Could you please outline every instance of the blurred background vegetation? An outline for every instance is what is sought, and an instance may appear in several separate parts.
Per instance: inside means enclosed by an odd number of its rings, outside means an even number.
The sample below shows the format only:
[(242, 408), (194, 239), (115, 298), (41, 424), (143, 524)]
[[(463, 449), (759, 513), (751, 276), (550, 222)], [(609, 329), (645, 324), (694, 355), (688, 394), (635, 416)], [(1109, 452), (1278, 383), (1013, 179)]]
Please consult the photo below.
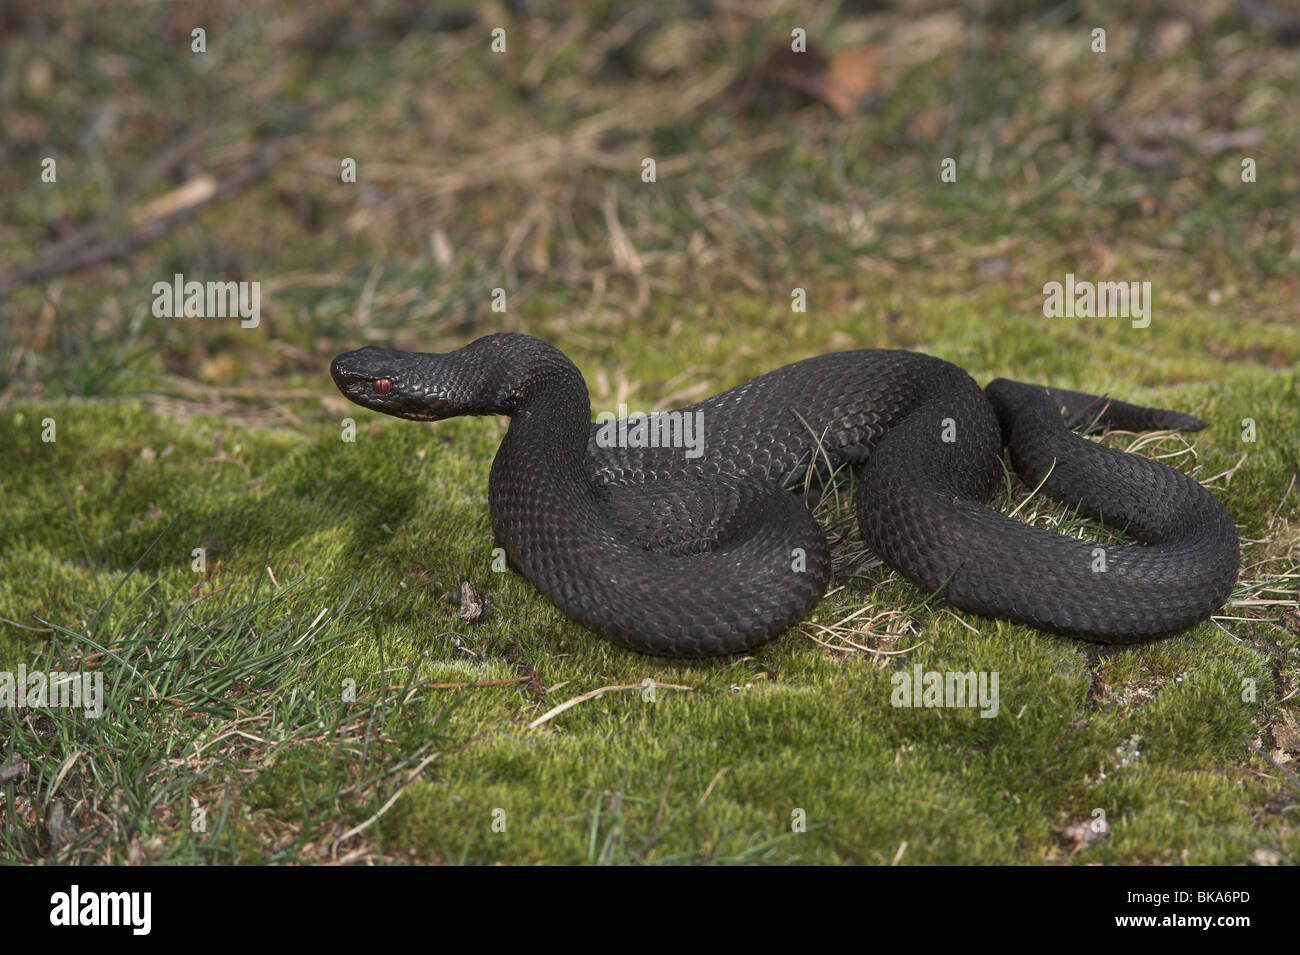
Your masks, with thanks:
[[(1297, 14), (1255, 3), (1048, 4), (1019, 0), (967, 5), (920, 0), (823, 2), (513, 3), (80, 3), (7, 4), (0, 95), (0, 289), (0, 396), (129, 394), (292, 426), (329, 394), (326, 365), (333, 352), (371, 341), (438, 351), (488, 330), (519, 328), (559, 340), (583, 366), (613, 367), (637, 349), (628, 336), (704, 330), (689, 358), (700, 366), (736, 360), (733, 326), (783, 325), (792, 350), (825, 350), (829, 316), (852, 314), (855, 343), (924, 346), (946, 302), (981, 298), (985, 336), (1037, 324), (1042, 284), (1071, 270), (1093, 279), (1156, 280), (1157, 310), (1199, 306), (1292, 324), (1300, 263)], [(151, 284), (178, 271), (190, 278), (262, 282), (263, 327), (151, 318)], [(1295, 338), (1224, 323), (1205, 340), (1185, 342), (1199, 352), (1284, 368), (1300, 357)], [(1108, 335), (1089, 322), (1047, 329), (1064, 346), (1094, 347)], [(1016, 373), (1016, 343), (1002, 341), (989, 357)], [(809, 289), (810, 316), (790, 315), (790, 288)], [(788, 53), (793, 28), (807, 30), (809, 53)], [(58, 185), (40, 182), (42, 158), (57, 160)], [(1257, 161), (1258, 182), (1242, 185), (1241, 156)], [(490, 312), (493, 287), (508, 292), (508, 314)], [(340, 182), (342, 158), (357, 160), (358, 182)], [(657, 159), (657, 183), (640, 181), (642, 158)], [(939, 182), (944, 157), (957, 160), (957, 183)], [(491, 29), (506, 30), (507, 52), (490, 53)], [(191, 53), (193, 29), (206, 30), (206, 53)], [(1106, 53), (1092, 52), (1093, 28), (1106, 29)]]

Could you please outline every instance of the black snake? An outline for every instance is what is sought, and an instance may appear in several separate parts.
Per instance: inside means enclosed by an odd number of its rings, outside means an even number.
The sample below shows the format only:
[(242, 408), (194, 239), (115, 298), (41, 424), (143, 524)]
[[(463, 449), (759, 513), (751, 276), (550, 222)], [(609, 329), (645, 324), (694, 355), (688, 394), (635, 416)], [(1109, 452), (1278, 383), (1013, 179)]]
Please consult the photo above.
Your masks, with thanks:
[[(982, 390), (962, 368), (931, 356), (902, 350), (862, 350), (822, 355), (782, 367), (679, 411), (704, 424), (699, 447), (631, 447), (631, 438), (610, 447), (592, 418), (587, 386), (578, 368), (557, 348), (524, 334), (493, 334), (444, 355), (365, 348), (335, 357), (330, 373), (346, 398), (377, 411), (423, 422), (470, 414), (509, 415), (511, 422), (490, 470), (489, 499), (493, 529), (512, 566), (572, 619), (612, 641), (637, 651), (676, 656), (714, 656), (753, 648), (783, 633), (811, 612), (831, 580), (831, 555), (823, 530), (790, 487), (815, 472), (850, 464), (860, 470), (855, 512), (865, 541), (880, 558), (918, 587), (968, 611), (1105, 642), (1131, 643), (1192, 626), (1222, 606), (1236, 580), (1239, 539), (1224, 507), (1195, 481), (1164, 464), (1090, 442), (1068, 430), (1083, 423), (1132, 430), (1199, 429), (1203, 424), (1192, 416), (998, 378)], [(1031, 487), (1131, 535), (1139, 544), (1100, 545), (1027, 525), (984, 506), (1002, 480), (1001, 453), (1006, 446), (1015, 470)]]

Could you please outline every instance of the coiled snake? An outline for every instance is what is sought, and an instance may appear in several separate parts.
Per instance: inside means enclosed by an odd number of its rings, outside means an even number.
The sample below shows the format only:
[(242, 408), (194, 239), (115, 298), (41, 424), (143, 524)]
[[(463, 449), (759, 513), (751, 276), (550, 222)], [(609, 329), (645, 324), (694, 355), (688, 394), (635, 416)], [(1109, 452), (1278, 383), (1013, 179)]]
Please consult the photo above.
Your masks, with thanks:
[[(510, 415), (511, 422), (490, 470), (489, 502), (494, 533), (515, 569), (574, 621), (629, 649), (670, 656), (708, 656), (747, 650), (777, 637), (810, 613), (831, 580), (831, 555), (823, 530), (790, 488), (808, 473), (847, 464), (860, 468), (855, 511), (865, 542), (881, 559), (921, 589), (968, 611), (1105, 642), (1132, 643), (1192, 626), (1222, 606), (1236, 580), (1239, 539), (1223, 505), (1196, 482), (1162, 463), (1105, 447), (1073, 434), (1068, 426), (1090, 423), (1129, 430), (1200, 429), (1204, 424), (1188, 415), (998, 378), (982, 390), (963, 369), (937, 358), (902, 350), (862, 350), (822, 355), (782, 367), (679, 411), (703, 416), (700, 448), (607, 446), (592, 418), (588, 391), (579, 369), (557, 348), (524, 334), (493, 334), (444, 355), (366, 348), (335, 357), (330, 373), (346, 398), (377, 411), (422, 422), (473, 414)], [(1132, 535), (1134, 543), (1101, 546), (1025, 524), (984, 506), (1001, 480), (1004, 445), (1020, 478), (1053, 498)]]

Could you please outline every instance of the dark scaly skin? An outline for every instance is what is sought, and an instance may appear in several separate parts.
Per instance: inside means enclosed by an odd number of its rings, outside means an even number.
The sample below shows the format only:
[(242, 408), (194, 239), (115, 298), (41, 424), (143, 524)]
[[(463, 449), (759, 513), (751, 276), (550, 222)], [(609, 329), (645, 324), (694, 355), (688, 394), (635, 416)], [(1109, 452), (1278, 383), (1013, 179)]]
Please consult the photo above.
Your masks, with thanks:
[[(495, 536), (515, 567), (570, 618), (629, 649), (671, 656), (710, 656), (747, 650), (773, 639), (810, 614), (829, 583), (831, 560), (824, 533), (789, 488), (814, 469), (846, 463), (862, 466), (856, 513), (867, 544), (908, 580), (966, 610), (1106, 642), (1136, 642), (1191, 626), (1222, 606), (1236, 578), (1239, 551), (1235, 527), (1219, 502), (1194, 481), (1158, 462), (1103, 447), (1071, 433), (1066, 423), (1141, 429), (1204, 427), (1192, 416), (999, 379), (982, 390), (963, 370), (939, 359), (907, 351), (865, 350), (825, 355), (788, 365), (682, 410), (704, 413), (704, 454), (691, 460), (682, 448), (599, 447), (585, 382), (577, 368), (556, 348), (526, 335), (490, 335), (446, 355), (363, 349), (337, 356), (330, 369), (342, 394), (365, 407), (418, 421), (470, 414), (508, 414), (512, 421), (492, 466), (488, 494)], [(1003, 445), (1021, 477), (1050, 496), (1131, 533), (1141, 544), (1105, 546), (1102, 572), (1094, 544), (1019, 523), (983, 506), (1000, 482)]]

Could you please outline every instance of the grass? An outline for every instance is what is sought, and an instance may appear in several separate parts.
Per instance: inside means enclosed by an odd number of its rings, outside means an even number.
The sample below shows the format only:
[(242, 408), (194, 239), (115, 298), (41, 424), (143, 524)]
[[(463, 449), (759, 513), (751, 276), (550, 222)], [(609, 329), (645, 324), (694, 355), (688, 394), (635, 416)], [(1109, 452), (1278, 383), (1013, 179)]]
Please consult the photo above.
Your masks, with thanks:
[[(188, 54), (191, 8), (113, 10), (62, 1), (14, 40), (0, 93), (7, 111), (0, 260), (19, 268), (102, 213), (119, 235), (142, 205), (205, 173), (226, 179), (275, 140), (288, 150), (272, 173), (124, 257), (9, 289), (0, 317), (0, 665), (104, 675), (105, 716), (58, 709), (0, 711), (0, 800), (0, 860), (27, 862), (834, 863), (1290, 863), (1300, 858), (1295, 728), (1300, 721), (1299, 507), (1300, 329), (1295, 320), (1299, 124), (1278, 106), (1300, 91), (1300, 64), (1225, 6), (1192, 17), (1129, 14), (1121, 5), (1025, 6), (1010, 22), (930, 5), (864, 14), (831, 3), (646, 19), (611, 4), (567, 4), (509, 24), (512, 53), (493, 58), (479, 37), (498, 10), (459, 30), (404, 2), (304, 16), (286, 4), (210, 6), (210, 63)], [(952, 611), (870, 559), (851, 523), (852, 476), (821, 490), (818, 512), (837, 544), (835, 585), (809, 621), (774, 644), (739, 659), (681, 664), (625, 653), (570, 623), (516, 575), (494, 572), (485, 478), (505, 422), (478, 418), (417, 427), (344, 404), (324, 371), (332, 354), (370, 341), (437, 351), (497, 329), (528, 331), (561, 345), (587, 373), (595, 409), (681, 405), (808, 354), (865, 346), (917, 348), (963, 365), (981, 382), (1004, 374), (1193, 412), (1210, 425), (1196, 436), (1110, 434), (1103, 441), (1163, 459), (1208, 484), (1242, 531), (1242, 579), (1222, 614), (1183, 635), (1132, 649), (1098, 647)], [(881, 46), (880, 71), (867, 108), (848, 120), (767, 89), (742, 107), (731, 101), (770, 45), (802, 22), (825, 49)], [(1191, 134), (1259, 126), (1259, 182), (1239, 182), (1239, 151), (1202, 156), (1192, 143), (1153, 168), (1095, 130), (1098, 116), (1136, 127), (1165, 114), (1194, 121)], [(150, 286), (173, 274), (262, 281), (262, 326), (153, 319)], [(1042, 318), (1041, 286), (1066, 274), (1154, 283), (1153, 324)], [(999, 713), (891, 706), (894, 674), (922, 670), (999, 673)], [(994, 507), (1065, 532), (1108, 541), (1112, 532), (1045, 502), (1010, 476)], [(487, 615), (471, 623), (442, 597), (467, 580), (490, 599)], [(1107, 24), (1111, 52), (1100, 58), (1078, 42), (1094, 21)], [(60, 159), (57, 188), (31, 174), (51, 148)], [(338, 182), (341, 155), (358, 157), (359, 183)], [(1075, 836), (1100, 810), (1109, 828), (1101, 838)], [(943, 156), (958, 159), (958, 183), (937, 181)], [(658, 182), (639, 181), (645, 155), (658, 158)], [(807, 290), (808, 312), (790, 311), (794, 287)], [(356, 442), (340, 440), (343, 417), (356, 419)]]

